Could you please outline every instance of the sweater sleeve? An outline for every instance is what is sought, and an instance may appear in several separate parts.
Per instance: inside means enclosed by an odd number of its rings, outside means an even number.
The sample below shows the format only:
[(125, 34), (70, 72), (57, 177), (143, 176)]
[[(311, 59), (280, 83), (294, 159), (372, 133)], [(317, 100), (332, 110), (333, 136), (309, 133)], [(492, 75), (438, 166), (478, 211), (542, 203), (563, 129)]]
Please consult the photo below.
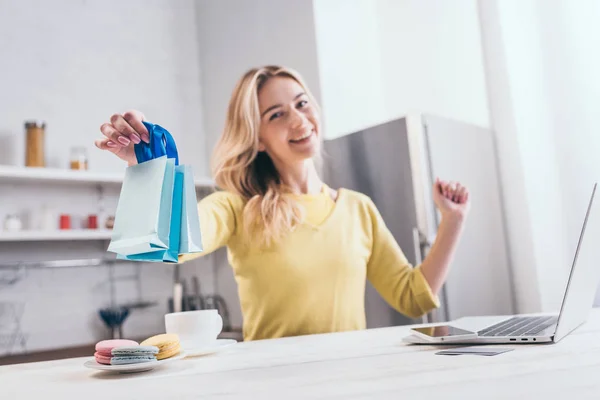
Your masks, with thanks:
[(203, 249), (203, 251), (199, 253), (180, 255), (178, 261), (182, 263), (209, 254), (222, 247), (227, 245), (230, 239), (237, 231), (239, 227), (239, 221), (243, 207), (242, 199), (234, 194), (223, 191), (218, 191), (207, 196), (198, 202), (198, 210)]
[(399, 312), (411, 318), (417, 318), (427, 313), (433, 309), (439, 307), (439, 298), (434, 295), (419, 266), (414, 268), (408, 261), (395, 239), (389, 230), (374, 203), (370, 199), (366, 202), (371, 224), (372, 251), (367, 266), (367, 276), (370, 282), (385, 300), (389, 304)]

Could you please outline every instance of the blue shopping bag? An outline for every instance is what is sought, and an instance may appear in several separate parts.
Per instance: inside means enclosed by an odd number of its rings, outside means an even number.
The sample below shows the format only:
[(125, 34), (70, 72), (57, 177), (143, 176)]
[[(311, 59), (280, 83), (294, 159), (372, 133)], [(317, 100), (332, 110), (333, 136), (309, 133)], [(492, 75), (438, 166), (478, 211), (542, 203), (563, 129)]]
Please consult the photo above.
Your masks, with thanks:
[(174, 139), (167, 130), (157, 125), (144, 122), (150, 137), (150, 143), (141, 142), (133, 147), (139, 164), (127, 168), (118, 203), (112, 237), (107, 251), (117, 253), (117, 258), (135, 261), (160, 262), (177, 262), (181, 237), (183, 194), (185, 170), (181, 168)]
[(176, 167), (176, 172), (183, 174), (183, 191), (182, 202), (181, 233), (179, 254), (186, 254), (199, 252), (203, 251), (199, 217), (197, 205), (197, 197), (192, 168), (188, 165), (181, 165)]

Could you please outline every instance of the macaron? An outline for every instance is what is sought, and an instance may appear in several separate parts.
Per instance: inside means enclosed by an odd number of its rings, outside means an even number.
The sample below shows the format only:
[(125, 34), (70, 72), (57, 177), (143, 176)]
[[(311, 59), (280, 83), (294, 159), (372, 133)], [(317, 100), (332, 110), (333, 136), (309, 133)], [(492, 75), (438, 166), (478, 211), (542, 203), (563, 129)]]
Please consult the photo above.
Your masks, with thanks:
[(161, 334), (150, 337), (142, 342), (141, 343), (142, 346), (154, 346), (158, 347), (159, 351), (156, 356), (157, 360), (167, 359), (176, 355), (181, 351), (180, 343), (178, 335), (174, 334)]
[(111, 352), (112, 356), (110, 363), (112, 365), (121, 365), (141, 363), (157, 361), (156, 356), (160, 350), (155, 346), (143, 346), (140, 345), (136, 346), (114, 347)]
[(113, 339), (109, 340), (104, 340), (97, 343), (95, 347), (95, 352), (94, 356), (97, 362), (101, 364), (105, 364), (110, 365), (112, 356), (112, 349), (116, 347), (129, 346), (138, 346), (139, 344), (133, 340), (121, 339)]

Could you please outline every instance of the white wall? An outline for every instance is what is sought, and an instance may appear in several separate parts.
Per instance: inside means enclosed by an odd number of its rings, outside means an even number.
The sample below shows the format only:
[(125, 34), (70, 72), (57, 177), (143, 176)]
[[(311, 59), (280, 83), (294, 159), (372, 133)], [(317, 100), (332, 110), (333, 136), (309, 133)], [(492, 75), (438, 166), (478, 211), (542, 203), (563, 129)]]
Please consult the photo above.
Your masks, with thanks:
[(580, 230), (593, 182), (600, 178), (600, 159), (598, 155), (600, 148), (600, 135), (598, 134), (597, 105), (600, 101), (600, 80), (597, 75), (600, 70), (600, 56), (597, 50), (600, 27), (597, 22), (600, 15), (600, 2), (587, 0), (578, 2), (558, 1), (554, 0), (553, 7), (546, 7), (539, 3), (540, 14), (540, 28), (545, 38), (544, 45), (544, 62), (546, 66), (546, 80), (548, 87), (548, 107), (550, 114), (549, 130), (556, 144), (556, 157), (558, 161), (565, 230), (564, 240), (570, 253), (575, 248), (577, 241), (576, 233)]
[(510, 2), (480, 1), (493, 125), (497, 135), (518, 301), (521, 311), (555, 311), (559, 308), (593, 182), (597, 178), (600, 165), (595, 156), (600, 141), (595, 133), (594, 106), (600, 99), (600, 91), (596, 74), (600, 61), (594, 50), (599, 31), (595, 21), (600, 14), (597, 2), (590, 1), (572, 2), (556, 0), (551, 2), (541, 1)]
[(380, 48), (381, 36), (379, 29), (380, 24), (376, 1), (366, 0), (345, 1), (341, 0), (314, 0), (314, 17), (317, 40), (318, 64), (320, 74), (324, 131), (324, 138), (331, 139), (364, 127), (371, 126), (388, 119), (385, 97), (384, 79), (382, 75), (382, 56)]
[(438, 0), (357, 0), (353, 1), (335, 0), (315, 0), (314, 4), (326, 137), (333, 138), (404, 115), (415, 110), (452, 118), (483, 126), (490, 126), (479, 22), (476, 0), (465, 0), (450, 2)]
[(547, 86), (548, 130), (555, 144), (556, 160), (558, 167), (558, 203), (561, 207), (559, 213), (563, 215), (562, 231), (558, 230), (552, 240), (563, 245), (564, 258), (554, 273), (551, 269), (549, 276), (545, 303), (554, 308), (558, 306), (572, 260), (593, 185), (600, 177), (600, 161), (598, 154), (600, 147), (600, 135), (598, 135), (597, 106), (600, 102), (600, 81), (597, 76), (600, 69), (600, 57), (597, 50), (600, 31), (597, 21), (600, 16), (600, 2), (587, 0), (572, 2), (561, 0), (554, 0), (550, 8), (545, 2), (537, 1), (540, 18), (540, 30), (543, 37), (543, 60), (546, 67), (545, 80)]
[(118, 171), (124, 167), (113, 156), (96, 150), (92, 142), (101, 135), (98, 127), (114, 113), (134, 108), (144, 111), (149, 120), (164, 125), (174, 134), (186, 162), (194, 164), (196, 174), (206, 174), (205, 145), (202, 133), (199, 58), (195, 32), (194, 2), (190, 0), (171, 2), (164, 0), (102, 1), (60, 0), (49, 2), (34, 0), (15, 1), (0, 0), (0, 50), (3, 55), (0, 67), (0, 149), (0, 163), (22, 165), (24, 151), (22, 145), (24, 120), (32, 118), (47, 120), (47, 156), (50, 166), (67, 167), (70, 146), (88, 147), (91, 170)]
[[(92, 142), (100, 136), (99, 127), (112, 113), (134, 108), (142, 110), (150, 120), (166, 127), (174, 134), (184, 162), (193, 165), (197, 176), (207, 173), (206, 149), (200, 98), (201, 88), (194, 1), (188, 0), (173, 2), (166, 0), (99, 1), (59, 0), (51, 2), (28, 0), (20, 1), (0, 0), (0, 164), (23, 165), (23, 120), (31, 118), (47, 120), (47, 155), (50, 166), (65, 168), (68, 163), (69, 147), (77, 145), (88, 147), (91, 171), (121, 171), (125, 166), (115, 157), (96, 149)], [(106, 332), (96, 310), (110, 303), (107, 267), (48, 270), (30, 270), (15, 284), (7, 286), (2, 278), (11, 277), (12, 271), (0, 270), (0, 302), (25, 303), (21, 329), (28, 337), (28, 351), (91, 343), (105, 337)], [(127, 279), (117, 281), (117, 302), (140, 300), (159, 302), (156, 307), (134, 312), (125, 325), (125, 335), (138, 338), (163, 331), (167, 300), (172, 290), (173, 266), (137, 264), (121, 266), (115, 274)], [(0, 184), (0, 221), (7, 213), (18, 212), (24, 219), (44, 203), (52, 206), (56, 212), (81, 216), (98, 211), (98, 194), (95, 188), (53, 185)], [(0, 243), (1, 261), (104, 257), (107, 242), (52, 242)], [(182, 270), (183, 277), (199, 275), (204, 295), (215, 291), (212, 258), (188, 263)], [(105, 206), (114, 212), (119, 188), (106, 191)], [(7, 331), (5, 316), (0, 311), (0, 357), (4, 352), (1, 335)], [(234, 322), (238, 327), (242, 320), (238, 318)]]

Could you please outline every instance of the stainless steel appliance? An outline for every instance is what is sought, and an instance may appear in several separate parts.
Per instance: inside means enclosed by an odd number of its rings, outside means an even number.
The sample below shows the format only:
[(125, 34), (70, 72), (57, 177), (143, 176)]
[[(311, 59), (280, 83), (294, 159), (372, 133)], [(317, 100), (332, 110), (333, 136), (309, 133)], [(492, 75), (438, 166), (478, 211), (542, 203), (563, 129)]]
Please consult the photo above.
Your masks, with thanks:
[[(429, 322), (450, 320), (464, 316), (510, 314), (515, 312), (512, 286), (493, 133), (490, 129), (432, 115), (414, 114), (324, 142), (323, 174), (332, 188), (343, 187), (359, 191), (371, 197), (381, 213), (387, 225), (410, 261), (417, 266), (426, 255), (430, 244), (434, 241), (440, 217), (432, 200), (432, 188), (435, 177), (462, 182), (470, 189), (472, 207), (446, 283), (440, 295), (441, 307), (424, 318)], [(371, 285), (367, 285), (365, 306), (368, 328), (404, 324), (416, 322), (399, 314), (385, 303)]]

